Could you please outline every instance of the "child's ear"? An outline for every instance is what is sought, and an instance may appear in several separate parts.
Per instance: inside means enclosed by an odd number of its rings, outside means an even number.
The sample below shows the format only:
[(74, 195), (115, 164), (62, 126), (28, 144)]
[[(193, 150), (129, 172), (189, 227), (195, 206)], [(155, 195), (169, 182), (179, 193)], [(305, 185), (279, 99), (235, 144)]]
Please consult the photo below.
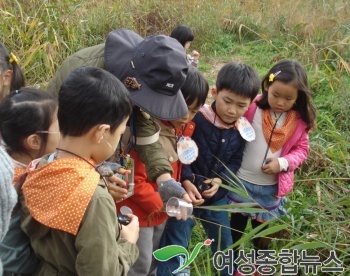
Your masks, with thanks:
[(106, 124), (102, 124), (97, 127), (96, 128), (94, 135), (94, 139), (97, 144), (101, 143), (102, 139), (104, 138), (104, 134), (110, 130), (110, 125)]
[(8, 86), (10, 85), (12, 80), (13, 72), (12, 70), (6, 70), (3, 75), (3, 80), (4, 86)]
[(216, 87), (212, 87), (211, 90), (212, 97), (215, 99), (217, 96), (217, 91)]
[(37, 134), (33, 134), (24, 139), (24, 147), (28, 150), (40, 150), (42, 141), (41, 137)]

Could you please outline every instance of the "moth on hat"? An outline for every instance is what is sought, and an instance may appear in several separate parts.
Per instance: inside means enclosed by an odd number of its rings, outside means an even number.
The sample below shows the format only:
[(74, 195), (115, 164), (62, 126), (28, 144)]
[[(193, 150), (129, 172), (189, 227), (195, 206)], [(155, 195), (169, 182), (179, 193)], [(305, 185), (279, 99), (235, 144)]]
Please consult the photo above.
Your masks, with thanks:
[(123, 82), (126, 87), (134, 90), (136, 89), (140, 89), (141, 88), (141, 84), (138, 83), (136, 79), (137, 78), (132, 77), (128, 77), (123, 81), (125, 82)]

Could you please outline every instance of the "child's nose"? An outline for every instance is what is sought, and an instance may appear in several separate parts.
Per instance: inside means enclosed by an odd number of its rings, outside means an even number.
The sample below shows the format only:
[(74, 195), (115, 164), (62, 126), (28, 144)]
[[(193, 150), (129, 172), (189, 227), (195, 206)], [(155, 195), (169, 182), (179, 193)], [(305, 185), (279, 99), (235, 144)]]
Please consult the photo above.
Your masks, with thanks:
[(230, 107), (228, 111), (230, 114), (236, 114), (236, 108), (234, 107)]
[(284, 100), (280, 99), (277, 101), (277, 105), (282, 107), (283, 105), (284, 107)]

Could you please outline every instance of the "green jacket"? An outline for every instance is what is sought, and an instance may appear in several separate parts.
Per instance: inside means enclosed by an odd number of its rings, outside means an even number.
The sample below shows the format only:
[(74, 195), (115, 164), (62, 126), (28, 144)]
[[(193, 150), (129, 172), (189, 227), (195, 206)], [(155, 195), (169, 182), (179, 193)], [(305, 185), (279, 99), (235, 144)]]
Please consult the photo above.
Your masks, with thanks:
[(111, 196), (108, 192), (102, 181), (97, 187), (89, 203), (82, 220), (77, 235), (47, 227), (35, 220), (29, 213), (23, 201), (22, 204), (23, 218), (21, 226), (23, 231), (30, 237), (32, 247), (38, 257), (43, 261), (39, 267), (36, 275), (50, 276), (51, 275), (82, 275), (86, 276), (107, 275), (112, 276), (127, 275), (131, 265), (135, 262), (138, 257), (138, 249), (136, 244), (133, 244), (124, 239), (118, 238), (120, 233), (116, 215), (116, 206)]
[[(155, 182), (157, 177), (162, 174), (167, 173), (173, 174), (172, 168), (158, 140), (154, 141), (151, 137), (157, 137), (159, 134), (159, 126), (155, 123), (153, 118), (147, 119), (143, 116), (138, 108), (134, 106), (134, 111), (133, 115), (134, 119), (134, 125), (136, 136), (135, 150), (142, 161), (146, 166), (147, 175), (151, 181)], [(104, 48), (105, 44), (101, 44), (91, 47), (85, 48), (68, 57), (62, 64), (48, 84), (47, 91), (55, 95), (57, 95), (64, 80), (74, 69), (83, 66), (93, 66), (105, 69), (104, 60)], [(142, 139), (146, 141), (139, 145), (137, 141)], [(147, 138), (149, 137), (151, 142), (147, 143)]]

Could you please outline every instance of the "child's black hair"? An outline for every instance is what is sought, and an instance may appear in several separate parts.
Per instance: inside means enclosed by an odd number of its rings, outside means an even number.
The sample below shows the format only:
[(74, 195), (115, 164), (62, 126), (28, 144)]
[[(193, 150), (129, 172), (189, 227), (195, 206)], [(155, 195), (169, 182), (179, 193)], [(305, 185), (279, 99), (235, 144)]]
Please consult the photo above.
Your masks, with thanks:
[[(1, 136), (5, 144), (7, 152), (11, 155), (12, 153), (19, 152), (27, 153), (23, 143), (23, 139), (40, 131), (47, 131), (54, 120), (57, 108), (57, 99), (45, 91), (30, 87), (24, 87), (20, 89), (12, 92), (4, 98), (0, 105), (0, 128)], [(47, 133), (41, 133), (42, 141), (40, 151), (35, 158), (41, 157), (45, 149), (48, 137)]]
[(13, 73), (10, 87), (10, 91), (18, 90), (19, 88), (24, 87), (25, 84), (23, 72), (17, 62), (17, 61), (11, 59), (10, 55), (5, 47), (1, 42), (0, 44), (0, 75), (4, 73), (4, 72), (8, 70), (12, 70)]
[(94, 67), (85, 66), (77, 68), (71, 72), (62, 85), (58, 97), (59, 101), (58, 116), (60, 131), (63, 136), (73, 136), (77, 137), (85, 134), (93, 127), (99, 124), (106, 124), (110, 125), (110, 132), (114, 133), (124, 119), (131, 115), (132, 110), (132, 106), (128, 91), (122, 83), (113, 75), (105, 70)]
[(194, 40), (194, 36), (193, 32), (188, 26), (184, 25), (177, 25), (173, 30), (170, 36), (171, 37), (176, 39), (180, 42), (183, 47), (185, 46), (186, 42), (192, 41)]
[[(297, 99), (292, 109), (298, 111), (302, 120), (307, 124), (308, 130), (313, 130), (315, 127), (316, 110), (311, 101), (311, 89), (310, 89), (306, 72), (302, 65), (298, 61), (292, 60), (282, 60), (273, 66), (269, 71), (264, 77), (261, 84), (262, 88), (262, 95), (261, 99), (257, 103), (258, 107), (262, 109), (269, 109), (268, 96), (267, 89), (272, 83), (276, 81), (280, 81), (286, 84), (290, 84), (298, 89), (298, 94)], [(271, 74), (275, 74), (272, 82), (268, 81)], [(275, 73), (280, 72), (277, 74)]]
[(243, 97), (250, 98), (251, 102), (256, 97), (260, 89), (260, 78), (257, 72), (253, 68), (246, 64), (234, 62), (229, 62), (222, 67), (218, 73), (217, 77), (216, 84), (217, 93), (225, 89), (226, 89), (233, 93)]
[(198, 100), (197, 104), (197, 108), (201, 107), (205, 102), (208, 95), (209, 87), (208, 83), (202, 74), (195, 68), (190, 67), (187, 74), (186, 80), (184, 84), (181, 88), (181, 91), (185, 99), (187, 106), (189, 106), (196, 100)]

